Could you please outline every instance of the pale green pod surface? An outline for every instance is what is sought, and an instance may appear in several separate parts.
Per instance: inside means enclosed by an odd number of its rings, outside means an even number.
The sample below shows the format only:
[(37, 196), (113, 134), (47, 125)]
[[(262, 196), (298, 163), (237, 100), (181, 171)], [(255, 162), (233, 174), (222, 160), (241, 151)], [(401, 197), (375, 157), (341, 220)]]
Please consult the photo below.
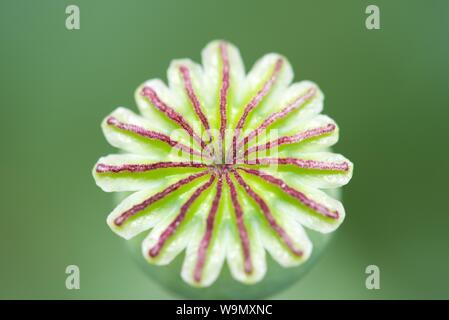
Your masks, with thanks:
[(296, 281), (310, 268), (346, 215), (339, 196), (340, 187), (348, 183), (352, 176), (353, 164), (344, 156), (332, 152), (330, 148), (338, 141), (339, 128), (331, 118), (322, 114), (324, 96), (315, 83), (308, 81), (293, 83), (293, 70), (285, 57), (277, 54), (266, 54), (246, 73), (239, 51), (235, 46), (224, 41), (212, 41), (203, 51), (201, 65), (187, 59), (172, 61), (168, 71), (168, 85), (159, 79), (148, 80), (136, 89), (135, 95), (140, 115), (121, 107), (105, 118), (101, 126), (108, 142), (122, 151), (100, 158), (92, 171), (98, 186), (107, 192), (118, 192), (120, 200), (106, 221), (114, 232), (128, 241), (130, 249), (142, 264), (145, 271), (157, 282), (177, 294), (188, 298), (231, 299), (268, 297)]

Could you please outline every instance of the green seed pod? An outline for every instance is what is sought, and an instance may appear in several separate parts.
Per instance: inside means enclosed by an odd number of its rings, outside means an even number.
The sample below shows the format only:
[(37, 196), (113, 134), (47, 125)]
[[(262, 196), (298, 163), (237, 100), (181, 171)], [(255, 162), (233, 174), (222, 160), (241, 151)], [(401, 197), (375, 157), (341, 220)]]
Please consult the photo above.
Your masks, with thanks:
[(344, 208), (335, 196), (341, 186), (350, 181), (353, 164), (341, 155), (330, 152), (330, 147), (338, 141), (338, 127), (332, 119), (320, 114), (323, 107), (323, 95), (315, 83), (304, 81), (291, 84), (293, 73), (288, 61), (280, 55), (269, 54), (260, 59), (247, 75), (237, 47), (223, 41), (213, 41), (203, 51), (201, 66), (189, 60), (177, 60), (172, 62), (168, 72), (168, 87), (160, 80), (148, 80), (136, 90), (136, 99), (141, 116), (120, 107), (102, 121), (102, 128), (109, 143), (126, 152), (101, 158), (92, 171), (97, 184), (106, 192), (131, 192), (109, 215), (107, 221), (112, 230), (129, 241), (131, 250), (156, 267), (146, 264), (144, 268), (157, 281), (180, 295), (197, 298), (259, 298), (269, 296), (300, 278), (312, 264), (329, 239), (329, 233), (338, 228), (345, 216)]

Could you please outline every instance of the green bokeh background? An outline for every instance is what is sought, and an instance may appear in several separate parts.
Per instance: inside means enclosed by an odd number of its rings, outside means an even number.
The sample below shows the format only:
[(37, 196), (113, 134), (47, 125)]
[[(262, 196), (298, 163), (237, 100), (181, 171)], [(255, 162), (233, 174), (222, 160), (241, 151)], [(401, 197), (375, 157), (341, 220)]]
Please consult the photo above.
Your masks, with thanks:
[[(212, 39), (223, 38), (235, 43), (241, 50), (247, 68), (264, 53), (278, 51), (289, 58), (295, 70), (296, 80), (309, 79), (317, 82), (326, 95), (325, 110), (341, 126), (341, 138), (336, 150), (355, 162), (355, 175), (343, 192), (347, 218), (315, 267), (301, 281), (274, 297), (292, 299), (324, 298), (329, 299), (360, 299), (449, 298), (449, 187), (449, 145), (447, 141), (449, 125), (449, 1), (230, 1), (48, 1), (2, 1), (0, 5), (0, 133), (1, 146), (0, 298), (51, 298), (74, 299), (86, 298), (164, 299), (174, 297), (146, 277), (128, 253), (122, 239), (111, 232), (105, 222), (106, 215), (113, 208), (112, 195), (102, 192), (93, 181), (90, 170), (98, 157), (115, 151), (106, 142), (100, 130), (101, 119), (120, 104), (134, 109), (133, 92), (140, 83), (152, 77), (164, 78), (171, 58), (189, 57), (199, 61), (201, 49)], [(65, 27), (65, 6), (76, 3), (81, 9), (81, 31), (68, 31)], [(368, 31), (365, 27), (365, 7), (375, 3), (381, 8), (381, 30)], [(81, 268), (81, 290), (65, 289), (65, 267), (74, 263)], [(381, 268), (381, 290), (365, 289), (365, 267), (372, 263)]]

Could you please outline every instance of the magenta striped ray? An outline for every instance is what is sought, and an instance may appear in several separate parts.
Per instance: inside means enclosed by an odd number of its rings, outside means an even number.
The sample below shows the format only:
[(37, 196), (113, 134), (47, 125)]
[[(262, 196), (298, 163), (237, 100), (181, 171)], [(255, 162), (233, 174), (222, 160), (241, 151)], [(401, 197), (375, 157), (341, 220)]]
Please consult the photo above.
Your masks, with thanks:
[(209, 170), (205, 170), (205, 171), (195, 174), (189, 176), (176, 182), (176, 183), (172, 184), (163, 190), (146, 199), (140, 203), (135, 205), (129, 209), (120, 214), (114, 221), (114, 225), (120, 226), (131, 217), (145, 209), (152, 204), (162, 199), (171, 193), (177, 190), (181, 187), (188, 184), (193, 181), (209, 173)]
[(219, 206), (222, 194), (222, 177), (221, 173), (218, 177), (217, 190), (214, 198), (207, 218), (206, 225), (206, 230), (204, 235), (200, 242), (198, 250), (198, 257), (197, 262), (195, 266), (193, 278), (197, 282), (201, 281), (202, 272), (205, 262), (207, 253), (211, 240), (215, 224), (215, 220), (217, 211)]
[(231, 169), (237, 181), (243, 188), (246, 192), (258, 205), (261, 209), (270, 226), (277, 234), (281, 238), (285, 244), (294, 255), (299, 256), (303, 256), (303, 251), (297, 248), (296, 247), (292, 239), (280, 225), (276, 221), (271, 212), (271, 211), (265, 201), (247, 184), (243, 178), (235, 169)]
[(220, 131), (219, 147), (223, 161), (224, 153), (223, 146), (225, 134), (227, 123), (227, 115), (226, 113), (227, 109), (227, 105), (228, 93), (230, 85), (230, 65), (229, 61), (227, 44), (225, 42), (221, 42), (219, 46), (222, 63), (222, 83), (220, 91), (220, 100), (219, 104), (220, 108), (220, 128), (219, 133)]
[(275, 177), (259, 170), (243, 168), (238, 169), (248, 173), (259, 177), (269, 183), (277, 186), (283, 190), (284, 192), (300, 201), (304, 205), (314, 211), (324, 216), (334, 219), (338, 219), (340, 215), (338, 211), (331, 210), (325, 206), (308, 197), (303, 193), (289, 186), (281, 179)]
[(213, 141), (212, 140), (212, 136), (210, 134), (210, 125), (203, 111), (199, 100), (197, 96), (193, 87), (192, 81), (189, 68), (183, 65), (179, 66), (179, 68), (184, 84), (185, 89), (193, 107), (195, 112), (200, 120), (209, 137), (209, 142)]
[(215, 174), (212, 174), (209, 180), (205, 183), (196, 189), (190, 197), (182, 206), (179, 213), (175, 218), (169, 225), (161, 234), (156, 244), (150, 249), (148, 253), (151, 257), (155, 257), (159, 254), (167, 240), (174, 234), (177, 229), (184, 219), (189, 209), (196, 199), (205, 191), (211, 186), (215, 179)]
[(244, 109), (243, 113), (238, 122), (234, 133), (232, 142), (233, 162), (234, 163), (236, 162), (237, 152), (237, 140), (249, 114), (260, 102), (268, 93), (272, 87), (275, 83), (277, 79), (281, 69), (284, 62), (280, 57), (276, 62), (272, 72), (269, 78), (262, 86), (262, 87), (246, 106)]
[(297, 143), (306, 140), (324, 135), (333, 132), (337, 127), (333, 124), (328, 124), (322, 127), (314, 128), (289, 136), (282, 136), (275, 140), (266, 143), (251, 147), (243, 153), (245, 158), (251, 153), (270, 149), (274, 147), (289, 144)]
[(345, 161), (341, 162), (330, 162), (314, 160), (295, 158), (256, 158), (251, 160), (245, 159), (244, 162), (245, 164), (252, 165), (268, 165), (272, 164), (289, 165), (293, 165), (305, 169), (310, 169), (332, 171), (349, 171), (349, 163)]
[(260, 126), (251, 132), (242, 140), (238, 143), (237, 147), (238, 151), (242, 146), (246, 144), (253, 139), (262, 132), (273, 123), (280, 119), (285, 117), (295, 110), (303, 106), (311, 99), (316, 95), (317, 89), (314, 87), (308, 89), (305, 93), (300, 95), (281, 110), (273, 113), (264, 120)]
[(129, 172), (144, 172), (158, 169), (173, 168), (205, 168), (209, 166), (203, 163), (195, 162), (172, 162), (158, 162), (147, 164), (132, 164), (112, 165), (100, 163), (96, 165), (96, 173), (118, 173), (126, 171)]
[(152, 130), (148, 130), (140, 126), (132, 124), (127, 124), (118, 120), (118, 119), (112, 116), (107, 119), (107, 124), (115, 127), (121, 130), (133, 133), (146, 138), (157, 140), (161, 141), (175, 148), (179, 149), (188, 153), (192, 155), (203, 156), (208, 157), (208, 155), (202, 155), (202, 153), (195, 150), (188, 146), (170, 138), (170, 137), (162, 133), (157, 132)]
[(179, 125), (204, 149), (206, 147), (206, 143), (198, 135), (188, 123), (182, 115), (177, 112), (171, 107), (161, 100), (154, 89), (146, 85), (141, 91), (141, 95), (149, 99), (152, 105), (162, 112), (171, 120)]
[(233, 205), (235, 217), (236, 217), (237, 226), (242, 247), (243, 251), (244, 267), (245, 273), (249, 274), (253, 272), (253, 268), (250, 251), (250, 242), (247, 230), (244, 223), (243, 218), (243, 211), (238, 199), (237, 191), (234, 184), (231, 179), (228, 171), (226, 169), (225, 173), (225, 177), (230, 190), (231, 200)]

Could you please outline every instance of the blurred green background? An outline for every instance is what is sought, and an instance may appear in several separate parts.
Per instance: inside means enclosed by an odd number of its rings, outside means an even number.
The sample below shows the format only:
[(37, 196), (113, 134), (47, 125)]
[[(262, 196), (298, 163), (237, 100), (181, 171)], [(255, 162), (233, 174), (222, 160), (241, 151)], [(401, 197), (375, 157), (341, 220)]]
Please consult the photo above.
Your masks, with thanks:
[[(128, 253), (123, 240), (111, 232), (104, 221), (113, 207), (112, 194), (103, 193), (95, 184), (91, 175), (92, 166), (100, 156), (115, 151), (106, 142), (100, 130), (101, 119), (119, 105), (135, 109), (133, 91), (144, 80), (155, 77), (164, 78), (170, 59), (186, 57), (199, 61), (201, 49), (212, 39), (224, 38), (239, 46), (248, 69), (263, 53), (276, 51), (288, 57), (294, 68), (297, 80), (309, 79), (317, 82), (325, 94), (325, 113), (333, 117), (341, 127), (341, 138), (336, 150), (355, 162), (355, 174), (350, 184), (343, 189), (347, 219), (317, 264), (301, 281), (274, 297), (292, 299), (324, 298), (329, 299), (362, 299), (449, 298), (449, 165), (449, 146), (447, 141), (449, 125), (449, 1), (240, 1), (236, 0), (220, 1), (0, 1), (0, 38), (1, 152), (0, 298), (53, 298), (72, 299), (87, 298), (163, 299), (174, 297), (146, 277)], [(70, 4), (79, 5), (81, 13), (81, 30), (68, 32), (65, 27), (65, 7)], [(381, 11), (381, 30), (368, 31), (365, 27), (365, 9), (368, 4), (377, 4)], [(81, 268), (81, 290), (65, 289), (65, 267), (74, 263)], [(365, 267), (372, 263), (381, 268), (381, 290), (365, 289)]]

